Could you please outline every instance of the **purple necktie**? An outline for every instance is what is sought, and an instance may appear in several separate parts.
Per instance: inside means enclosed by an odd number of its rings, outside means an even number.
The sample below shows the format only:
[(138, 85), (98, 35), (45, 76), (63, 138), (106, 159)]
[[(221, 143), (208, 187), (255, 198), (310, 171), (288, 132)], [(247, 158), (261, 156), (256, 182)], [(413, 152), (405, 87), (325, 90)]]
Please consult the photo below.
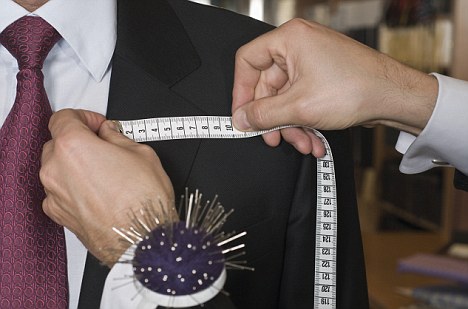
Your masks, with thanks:
[(17, 59), (19, 70), (17, 77), (17, 89), (15, 102), (0, 131), (0, 308), (68, 308), (68, 287), (65, 244), (63, 227), (56, 224), (47, 217), (42, 210), (42, 202), (46, 196), (39, 179), (40, 160), (43, 144), (51, 138), (48, 128), (48, 122), (52, 113), (44, 87), (42, 69), (43, 63), (48, 53), (61, 36), (52, 26), (39, 17), (25, 16), (8, 26), (0, 35), (0, 43)]

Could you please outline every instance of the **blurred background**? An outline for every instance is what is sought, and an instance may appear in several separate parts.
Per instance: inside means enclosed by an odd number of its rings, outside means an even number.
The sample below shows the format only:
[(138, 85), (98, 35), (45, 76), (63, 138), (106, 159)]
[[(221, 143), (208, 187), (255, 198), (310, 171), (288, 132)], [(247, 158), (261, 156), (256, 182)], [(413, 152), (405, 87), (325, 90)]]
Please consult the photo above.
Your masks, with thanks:
[[(401, 155), (395, 151), (394, 146), (399, 132), (387, 128), (377, 127), (372, 129), (353, 128), (353, 136), (355, 168), (360, 217), (365, 252), (370, 301), (372, 309), (417, 308), (468, 308), (468, 205), (468, 194), (455, 190), (453, 184), (453, 168), (440, 168), (416, 175), (403, 175), (398, 170)], [(324, 24), (426, 73), (437, 72), (468, 81), (468, 0), (209, 0), (199, 0), (195, 2), (222, 7), (278, 26), (295, 16)], [(453, 280), (454, 274), (464, 274), (467, 278), (458, 276)]]

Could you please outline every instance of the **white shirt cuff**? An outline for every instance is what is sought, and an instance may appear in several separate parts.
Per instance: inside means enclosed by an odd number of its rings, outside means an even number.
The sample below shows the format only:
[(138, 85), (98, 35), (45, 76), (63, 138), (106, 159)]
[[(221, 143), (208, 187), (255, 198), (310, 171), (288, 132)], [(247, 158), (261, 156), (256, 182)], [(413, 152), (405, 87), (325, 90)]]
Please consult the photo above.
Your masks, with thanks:
[(433, 73), (437, 79), (439, 84), (439, 91), (437, 100), (434, 111), (426, 127), (417, 138), (406, 133), (401, 133), (396, 146), (397, 150), (404, 154), (400, 167), (401, 172), (409, 174), (419, 173), (440, 165), (434, 163), (434, 160), (447, 163), (455, 167), (463, 173), (468, 175), (468, 82)]

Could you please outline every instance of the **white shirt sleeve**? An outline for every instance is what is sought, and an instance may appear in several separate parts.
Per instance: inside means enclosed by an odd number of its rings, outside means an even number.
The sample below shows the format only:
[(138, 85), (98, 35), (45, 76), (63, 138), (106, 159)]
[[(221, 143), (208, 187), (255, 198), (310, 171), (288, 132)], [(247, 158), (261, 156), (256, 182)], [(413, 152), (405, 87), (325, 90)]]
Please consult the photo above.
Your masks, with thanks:
[(437, 100), (434, 111), (427, 125), (418, 137), (413, 136), (407, 133), (401, 132), (395, 148), (404, 155), (400, 165), (400, 171), (409, 174), (419, 173), (440, 165), (433, 162), (446, 162), (459, 170), (466, 175), (468, 175), (468, 82), (433, 73), (437, 79), (439, 84), (439, 91)]
[[(101, 300), (100, 309), (114, 309), (137, 308), (144, 308), (143, 298), (135, 283), (136, 283), (133, 279), (133, 273), (131, 264), (116, 263), (112, 268), (106, 279)], [(153, 309), (156, 305), (151, 304)]]

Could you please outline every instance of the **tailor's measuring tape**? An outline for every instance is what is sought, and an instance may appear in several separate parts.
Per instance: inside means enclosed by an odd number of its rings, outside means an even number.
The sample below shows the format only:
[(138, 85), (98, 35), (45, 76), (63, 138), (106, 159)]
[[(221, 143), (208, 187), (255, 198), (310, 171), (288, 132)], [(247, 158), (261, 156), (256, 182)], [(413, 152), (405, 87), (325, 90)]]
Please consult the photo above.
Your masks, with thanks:
[[(314, 309), (327, 309), (336, 308), (336, 272), (337, 250), (337, 196), (334, 163), (331, 149), (325, 137), (318, 131), (311, 129), (319, 137), (323, 140), (326, 150), (326, 156), (317, 159), (317, 205), (316, 228), (316, 238), (315, 249), (316, 253), (315, 266)], [(118, 121), (122, 133), (137, 142), (158, 141), (180, 139), (213, 139), (220, 138), (227, 139), (252, 137), (291, 126), (280, 127), (269, 130), (249, 132), (238, 131), (233, 126), (231, 117), (217, 116), (193, 116), (191, 117), (178, 117), (154, 118), (126, 121)]]

